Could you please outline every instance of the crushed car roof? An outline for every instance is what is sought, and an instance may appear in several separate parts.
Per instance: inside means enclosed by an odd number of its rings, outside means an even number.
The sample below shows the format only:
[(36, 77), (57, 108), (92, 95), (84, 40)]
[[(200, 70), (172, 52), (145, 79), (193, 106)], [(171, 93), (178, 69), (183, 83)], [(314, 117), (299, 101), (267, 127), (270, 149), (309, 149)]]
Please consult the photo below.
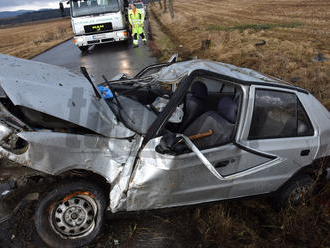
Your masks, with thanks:
[(252, 84), (258, 84), (274, 86), (288, 88), (293, 88), (296, 90), (307, 92), (307, 91), (298, 87), (292, 85), (280, 79), (266, 75), (251, 69), (238, 67), (237, 66), (224, 63), (206, 60), (193, 60), (182, 62), (175, 63), (163, 68), (157, 73), (155, 75), (159, 81), (166, 82), (172, 82), (182, 78), (187, 75), (197, 70), (204, 70), (212, 72), (244, 82)]

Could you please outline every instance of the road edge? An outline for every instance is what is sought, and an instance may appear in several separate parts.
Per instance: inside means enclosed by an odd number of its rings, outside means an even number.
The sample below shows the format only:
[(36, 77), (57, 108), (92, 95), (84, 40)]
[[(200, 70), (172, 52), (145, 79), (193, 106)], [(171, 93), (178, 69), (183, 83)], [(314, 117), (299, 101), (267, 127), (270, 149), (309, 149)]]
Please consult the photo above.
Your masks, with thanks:
[(62, 40), (56, 43), (51, 46), (47, 47), (45, 50), (41, 51), (38, 53), (32, 56), (27, 58), (27, 59), (31, 60), (40, 55), (54, 48), (55, 47), (59, 46), (59, 45), (64, 43), (72, 39), (74, 37), (72, 36), (64, 40)]

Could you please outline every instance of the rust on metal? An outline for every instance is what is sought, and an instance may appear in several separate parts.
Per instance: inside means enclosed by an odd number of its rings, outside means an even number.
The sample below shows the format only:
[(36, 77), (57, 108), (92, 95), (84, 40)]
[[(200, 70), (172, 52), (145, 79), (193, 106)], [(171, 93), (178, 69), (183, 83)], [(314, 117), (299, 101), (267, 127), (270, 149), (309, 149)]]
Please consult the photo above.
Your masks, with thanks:
[(89, 196), (95, 199), (96, 199), (96, 196), (90, 192), (76, 192), (72, 194), (69, 194), (71, 195), (65, 197), (63, 200), (63, 202), (65, 202), (79, 195), (84, 195)]

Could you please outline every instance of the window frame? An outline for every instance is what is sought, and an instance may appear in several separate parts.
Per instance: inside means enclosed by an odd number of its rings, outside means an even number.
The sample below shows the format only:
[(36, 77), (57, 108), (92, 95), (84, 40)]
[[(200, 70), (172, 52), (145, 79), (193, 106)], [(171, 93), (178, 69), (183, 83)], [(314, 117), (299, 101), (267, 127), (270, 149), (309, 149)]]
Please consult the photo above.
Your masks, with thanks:
[[(252, 85), (250, 91), (250, 99), (252, 96), (252, 102), (249, 103), (250, 114), (248, 122), (247, 129), (244, 133), (245, 140), (250, 141), (262, 140), (281, 139), (287, 139), (298, 138), (311, 137), (315, 136), (315, 127), (304, 105), (296, 91), (292, 90), (288, 90), (280, 88), (272, 87), (266, 87), (268, 86), (263, 87)], [(296, 96), (297, 102), (297, 107), (296, 111), (297, 115), (297, 122), (298, 120), (298, 105), (300, 104), (310, 126), (313, 130), (312, 135), (299, 135), (293, 136), (279, 137), (275, 136), (260, 138), (250, 138), (250, 133), (252, 126), (253, 122), (253, 118), (256, 102), (256, 94), (258, 90), (269, 91), (278, 92), (286, 94), (292, 94)]]
[[(203, 149), (203, 151), (207, 151), (213, 149), (236, 143), (236, 138), (241, 128), (239, 128), (242, 124), (242, 114), (244, 106), (244, 91), (242, 85), (238, 82), (232, 81), (220, 74), (211, 71), (201, 70), (195, 70), (188, 75), (184, 77), (180, 80), (179, 87), (174, 93), (174, 96), (178, 98), (177, 100), (171, 100), (166, 107), (167, 108), (171, 105), (172, 101), (176, 103), (175, 107), (179, 105), (183, 101), (191, 86), (195, 79), (199, 77), (206, 77), (213, 78), (216, 80), (229, 83), (237, 86), (242, 94), (238, 103), (238, 107), (237, 118), (232, 135), (230, 141), (220, 146), (211, 147)], [(171, 107), (173, 110), (165, 114), (164, 111), (160, 114), (156, 120), (151, 126), (143, 142), (143, 145), (147, 144), (150, 140), (159, 137), (160, 132), (168, 121), (169, 117), (173, 113), (175, 108)], [(174, 157), (185, 155), (183, 154), (172, 155), (166, 154)], [(185, 154), (192, 154), (195, 152), (191, 151), (191, 152)]]

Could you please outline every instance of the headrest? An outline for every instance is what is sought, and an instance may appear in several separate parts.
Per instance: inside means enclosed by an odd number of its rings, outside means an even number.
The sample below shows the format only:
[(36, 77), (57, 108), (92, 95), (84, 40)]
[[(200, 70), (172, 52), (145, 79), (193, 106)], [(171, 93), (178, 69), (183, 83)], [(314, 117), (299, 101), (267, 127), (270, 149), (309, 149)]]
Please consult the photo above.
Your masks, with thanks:
[(233, 124), (236, 122), (238, 107), (238, 106), (232, 98), (228, 96), (225, 96), (219, 100), (217, 110), (218, 114), (219, 114), (225, 119), (229, 122)]
[(205, 99), (208, 95), (208, 91), (206, 86), (203, 82), (199, 81), (195, 81), (191, 87), (191, 91), (192, 95), (198, 98)]

